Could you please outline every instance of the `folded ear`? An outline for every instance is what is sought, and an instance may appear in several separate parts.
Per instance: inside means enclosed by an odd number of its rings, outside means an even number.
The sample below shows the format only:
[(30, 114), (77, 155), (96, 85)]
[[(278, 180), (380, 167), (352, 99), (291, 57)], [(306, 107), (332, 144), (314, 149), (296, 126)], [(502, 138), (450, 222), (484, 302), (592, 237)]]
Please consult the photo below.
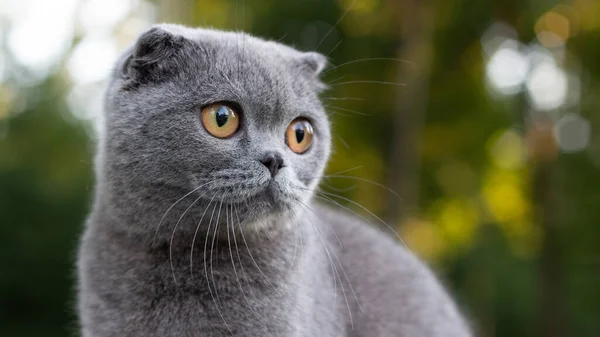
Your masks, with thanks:
[(122, 77), (123, 77), (133, 82), (129, 84), (137, 84), (151, 82), (157, 82), (165, 79), (171, 73), (177, 69), (178, 63), (176, 57), (183, 47), (185, 43), (185, 38), (167, 31), (159, 26), (155, 26), (140, 35), (135, 44), (128, 52), (129, 53), (120, 67)]
[(327, 65), (327, 60), (326, 56), (316, 52), (305, 52), (301, 54), (300, 60), (303, 66), (307, 68), (310, 72), (317, 76), (318, 76)]

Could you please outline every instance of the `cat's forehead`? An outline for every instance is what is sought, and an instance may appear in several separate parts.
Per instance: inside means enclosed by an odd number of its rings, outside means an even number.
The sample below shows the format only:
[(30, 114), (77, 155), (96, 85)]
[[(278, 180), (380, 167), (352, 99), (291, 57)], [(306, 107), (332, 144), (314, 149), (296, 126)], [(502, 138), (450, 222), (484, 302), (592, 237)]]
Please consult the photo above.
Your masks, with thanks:
[(160, 27), (175, 35), (184, 37), (194, 45), (193, 52), (188, 56), (189, 67), (194, 73), (190, 76), (184, 76), (181, 80), (195, 82), (200, 78), (205, 81), (201, 84), (204, 89), (210, 88), (209, 92), (221, 95), (228, 93), (233, 97), (237, 96), (246, 103), (255, 103), (271, 110), (276, 107), (288, 110), (289, 106), (310, 109), (314, 104), (318, 104), (316, 93), (319, 89), (320, 82), (316, 70), (305, 64), (307, 54), (279, 43), (260, 39), (241, 32), (229, 32), (198, 28), (190, 28), (167, 24)]

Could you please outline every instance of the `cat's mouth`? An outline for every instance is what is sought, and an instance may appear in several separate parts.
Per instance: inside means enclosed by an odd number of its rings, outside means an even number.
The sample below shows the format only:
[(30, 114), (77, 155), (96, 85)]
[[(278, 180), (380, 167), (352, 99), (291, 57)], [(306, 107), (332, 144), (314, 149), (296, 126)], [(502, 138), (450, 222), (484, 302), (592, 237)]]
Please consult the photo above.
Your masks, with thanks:
[(231, 200), (235, 203), (247, 203), (262, 207), (281, 208), (293, 203), (294, 198), (295, 197), (286, 192), (285, 188), (282, 187), (282, 183), (274, 179), (270, 179), (263, 185), (257, 188), (253, 188), (244, 198), (233, 194)]
[(271, 180), (259, 190), (253, 190), (253, 193), (244, 197), (232, 195), (232, 196), (223, 200), (225, 207), (229, 207), (238, 216), (245, 222), (260, 222), (275, 215), (286, 213), (295, 210), (299, 204), (299, 197), (289, 194), (275, 180)]
[(244, 176), (239, 179), (234, 179), (231, 177), (215, 177), (209, 181), (203, 183), (201, 179), (195, 186), (203, 199), (214, 200), (219, 200), (231, 204), (255, 204), (260, 207), (267, 205), (274, 207), (284, 207), (292, 203), (297, 198), (294, 194), (291, 188), (291, 184), (286, 177), (271, 177), (267, 175), (259, 175), (257, 176)]

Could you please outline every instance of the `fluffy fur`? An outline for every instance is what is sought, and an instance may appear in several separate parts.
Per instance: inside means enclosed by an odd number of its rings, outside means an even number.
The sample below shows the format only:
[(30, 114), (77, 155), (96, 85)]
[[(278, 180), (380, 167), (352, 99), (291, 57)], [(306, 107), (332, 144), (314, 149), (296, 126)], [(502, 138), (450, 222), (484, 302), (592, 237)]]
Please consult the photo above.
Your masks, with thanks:
[[(247, 35), (163, 24), (152, 27), (124, 54), (115, 68), (106, 96), (105, 134), (101, 137), (97, 158), (97, 182), (94, 208), (88, 219), (79, 254), (79, 315), (83, 337), (224, 336), (470, 336), (469, 330), (449, 297), (429, 270), (399, 244), (373, 228), (348, 215), (319, 206), (311, 200), (330, 154), (330, 126), (318, 94), (324, 87), (317, 77), (327, 62), (319, 53), (305, 52)], [(239, 131), (229, 139), (214, 138), (203, 127), (198, 113), (203, 105), (223, 101), (233, 103), (242, 111)], [(314, 145), (302, 155), (291, 152), (283, 138), (290, 122), (300, 116), (308, 118), (315, 128)], [(285, 164), (274, 178), (260, 161), (267, 152), (279, 152)]]

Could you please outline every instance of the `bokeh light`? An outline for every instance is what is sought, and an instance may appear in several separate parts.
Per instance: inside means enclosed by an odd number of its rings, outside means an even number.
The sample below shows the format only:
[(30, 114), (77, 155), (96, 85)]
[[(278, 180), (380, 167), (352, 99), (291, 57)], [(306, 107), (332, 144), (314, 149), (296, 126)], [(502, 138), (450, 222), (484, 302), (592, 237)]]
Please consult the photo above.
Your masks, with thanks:
[(570, 153), (584, 150), (589, 144), (591, 133), (591, 126), (589, 121), (576, 114), (567, 114), (558, 121), (555, 127), (555, 132), (559, 147), (563, 152)]
[(528, 96), (531, 101), (532, 107), (539, 110), (552, 110), (561, 107), (566, 101), (568, 86), (567, 77), (563, 70), (557, 66), (553, 61), (543, 61), (533, 66), (531, 73), (528, 78), (526, 83)]
[(100, 81), (107, 78), (118, 55), (117, 47), (111, 36), (98, 36), (88, 35), (77, 45), (73, 51), (67, 64), (68, 70), (71, 77), (77, 85)]
[(41, 79), (59, 60), (70, 45), (73, 34), (73, 17), (78, 1), (74, 0), (58, 0), (54, 1), (34, 0), (26, 0), (24, 1), (10, 1), (11, 5), (3, 8), (3, 13), (5, 13), (12, 26), (9, 32), (7, 43), (9, 50), (17, 61), (31, 71), (34, 76)]
[(520, 50), (520, 44), (514, 40), (505, 40), (492, 55), (486, 66), (486, 74), (493, 87), (502, 94), (508, 95), (517, 93), (521, 91), (521, 86), (527, 77), (529, 69), (529, 64), (527, 58)]

